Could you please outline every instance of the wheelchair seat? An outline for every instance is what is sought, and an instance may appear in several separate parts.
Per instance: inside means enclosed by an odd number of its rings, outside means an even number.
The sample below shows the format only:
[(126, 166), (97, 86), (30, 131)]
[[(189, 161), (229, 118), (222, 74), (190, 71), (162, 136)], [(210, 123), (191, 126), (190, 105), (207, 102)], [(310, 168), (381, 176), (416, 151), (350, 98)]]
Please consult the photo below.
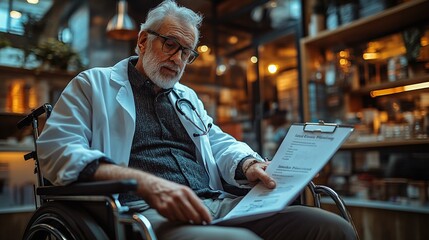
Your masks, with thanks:
[[(149, 221), (142, 214), (129, 211), (128, 207), (122, 206), (118, 200), (118, 194), (132, 192), (137, 189), (137, 183), (134, 179), (115, 181), (103, 181), (79, 183), (75, 183), (65, 186), (57, 186), (47, 185), (40, 170), (37, 155), (36, 141), (39, 135), (38, 118), (45, 113), (48, 118), (52, 110), (51, 104), (44, 104), (21, 120), (17, 125), (20, 129), (32, 124), (35, 150), (25, 155), (24, 160), (33, 158), (38, 181), (35, 188), (36, 210), (28, 223), (23, 236), (25, 240), (36, 239), (119, 239), (157, 239)], [(314, 206), (321, 208), (320, 195), (325, 194), (332, 198), (336, 204), (342, 217), (350, 223), (359, 239), (354, 223), (341, 197), (333, 190), (328, 187), (309, 182), (308, 187), (314, 200)], [(238, 189), (238, 195), (246, 194), (247, 190)], [(301, 204), (305, 204), (305, 194), (301, 194)], [(234, 191), (233, 186), (230, 190)]]

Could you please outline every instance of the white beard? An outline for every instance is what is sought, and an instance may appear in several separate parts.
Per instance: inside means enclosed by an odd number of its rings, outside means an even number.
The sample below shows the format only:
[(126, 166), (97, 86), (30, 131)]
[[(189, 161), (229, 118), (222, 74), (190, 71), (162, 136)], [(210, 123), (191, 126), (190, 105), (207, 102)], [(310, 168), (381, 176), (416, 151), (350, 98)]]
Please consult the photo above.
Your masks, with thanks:
[[(176, 83), (180, 81), (184, 71), (184, 69), (179, 69), (179, 67), (172, 64), (166, 63), (160, 63), (155, 61), (156, 57), (153, 53), (151, 45), (149, 46), (142, 59), (142, 65), (147, 75), (151, 81), (159, 87), (163, 89), (168, 89), (172, 88)], [(162, 75), (160, 69), (165, 66), (168, 66), (169, 68), (180, 70), (177, 76), (172, 78)]]

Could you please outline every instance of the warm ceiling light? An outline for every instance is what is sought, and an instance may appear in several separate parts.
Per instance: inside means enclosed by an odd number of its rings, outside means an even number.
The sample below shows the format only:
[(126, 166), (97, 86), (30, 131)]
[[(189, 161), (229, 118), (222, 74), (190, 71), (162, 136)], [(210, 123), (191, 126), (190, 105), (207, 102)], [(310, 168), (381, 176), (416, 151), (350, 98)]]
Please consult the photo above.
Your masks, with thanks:
[(268, 67), (268, 69), (269, 73), (273, 74), (277, 72), (278, 68), (278, 66), (274, 64), (270, 64)]
[(425, 46), (429, 45), (429, 41), (427, 37), (423, 36), (421, 39), (421, 46), (423, 47), (427, 47)]
[(276, 8), (278, 6), (276, 1), (269, 1), (267, 4), (268, 7), (271, 8)]
[(399, 93), (409, 91), (418, 90), (422, 89), (429, 88), (429, 82), (425, 82), (423, 83), (413, 84), (409, 85), (392, 88), (383, 89), (379, 90), (375, 90), (370, 92), (371, 97), (375, 98), (376, 97), (382, 96)]
[(363, 57), (364, 60), (370, 60), (377, 59), (381, 56), (380, 55), (378, 51), (381, 47), (381, 44), (378, 42), (369, 42), (367, 46), (367, 48), (364, 52), (362, 57)]
[(228, 38), (228, 42), (233, 45), (237, 43), (238, 42), (238, 38), (235, 36), (231, 36)]
[(216, 75), (220, 76), (224, 74), (226, 70), (226, 66), (224, 64), (220, 64), (216, 69)]
[(16, 19), (22, 18), (20, 17), (22, 16), (21, 12), (13, 10), (11, 11), (10, 12), (10, 17)]
[(349, 53), (346, 51), (340, 51), (339, 54), (340, 57), (343, 58), (348, 58), (349, 57)]
[(33, 4), (38, 4), (39, 2), (39, 0), (27, 0), (28, 3)]
[(363, 54), (363, 59), (366, 60), (371, 60), (379, 58), (379, 53), (375, 52), (368, 52)]
[(258, 62), (258, 58), (256, 56), (252, 56), (250, 59), (251, 62), (253, 63), (257, 63)]
[(207, 45), (203, 45), (198, 48), (200, 50), (198, 51), (204, 53), (208, 51), (209, 49)]
[(107, 26), (107, 34), (110, 38), (118, 40), (131, 40), (137, 38), (138, 31), (136, 30), (136, 26), (134, 22), (127, 13), (127, 2), (124, 0), (119, 0), (117, 6), (117, 13), (109, 22)]

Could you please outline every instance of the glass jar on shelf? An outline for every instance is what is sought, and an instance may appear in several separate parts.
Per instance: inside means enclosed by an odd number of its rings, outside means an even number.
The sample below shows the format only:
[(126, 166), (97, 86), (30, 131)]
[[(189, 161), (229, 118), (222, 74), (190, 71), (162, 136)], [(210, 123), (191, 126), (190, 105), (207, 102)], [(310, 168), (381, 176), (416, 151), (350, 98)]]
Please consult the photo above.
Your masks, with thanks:
[(426, 116), (427, 114), (425, 110), (415, 110), (413, 113), (413, 122), (412, 127), (413, 137), (418, 138), (427, 138), (427, 129)]
[(387, 72), (388, 70), (388, 80), (391, 82), (408, 78), (408, 64), (407, 60), (405, 56), (394, 56), (388, 60), (388, 67)]

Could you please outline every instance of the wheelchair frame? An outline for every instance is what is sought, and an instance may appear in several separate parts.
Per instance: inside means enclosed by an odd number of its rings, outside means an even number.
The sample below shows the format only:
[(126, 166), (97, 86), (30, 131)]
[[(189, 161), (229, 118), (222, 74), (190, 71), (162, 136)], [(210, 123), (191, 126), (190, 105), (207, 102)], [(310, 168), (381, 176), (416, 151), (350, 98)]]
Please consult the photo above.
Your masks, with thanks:
[[(23, 239), (38, 239), (49, 236), (58, 239), (78, 239), (82, 237), (86, 239), (93, 237), (97, 239), (126, 239), (127, 233), (127, 228), (132, 227), (139, 234), (141, 239), (157, 239), (150, 223), (142, 214), (136, 213), (130, 213), (128, 207), (121, 205), (117, 198), (119, 193), (125, 193), (137, 190), (137, 183), (135, 180), (107, 181), (102, 181), (87, 183), (76, 183), (65, 186), (55, 186), (45, 185), (45, 180), (41, 171), (37, 154), (37, 148), (36, 141), (39, 135), (39, 116), (45, 113), (48, 119), (53, 107), (49, 104), (45, 104), (35, 110), (18, 122), (17, 127), (21, 129), (27, 126), (31, 125), (33, 129), (34, 148), (35, 150), (24, 155), (24, 160), (34, 159), (35, 168), (34, 173), (37, 174), (37, 185), (35, 188), (35, 198), (36, 210), (29, 222), (24, 233)], [(81, 207), (85, 204), (104, 206), (109, 209), (106, 214), (112, 222), (105, 224), (112, 228), (106, 234), (106, 231), (93, 226), (94, 224), (90, 217), (80, 211), (76, 212), (76, 210), (64, 206), (71, 205)], [(56, 214), (55, 211), (61, 209), (63, 213), (81, 220), (89, 227), (64, 219)], [(72, 232), (80, 232), (84, 235), (77, 236)]]
[[(37, 176), (38, 181), (34, 191), (35, 196), (36, 210), (29, 222), (24, 233), (23, 239), (39, 239), (48, 237), (58, 239), (128, 239), (131, 230), (138, 239), (153, 240), (157, 239), (154, 231), (148, 219), (140, 213), (132, 213), (127, 206), (122, 206), (117, 198), (120, 193), (134, 192), (137, 188), (137, 183), (134, 179), (115, 181), (100, 181), (88, 183), (75, 183), (65, 186), (57, 186), (45, 185), (45, 181), (41, 172), (37, 155), (37, 148), (36, 141), (39, 135), (38, 124), (38, 117), (45, 113), (48, 119), (53, 107), (47, 103), (34, 110), (16, 125), (20, 129), (32, 125), (35, 150), (24, 155), (24, 160), (35, 159), (35, 168), (34, 172)], [(310, 182), (308, 187), (313, 198), (315, 207), (321, 208), (321, 195), (325, 194), (333, 199), (342, 217), (351, 224), (355, 232), (357, 239), (359, 239), (358, 232), (343, 200), (334, 190), (328, 187)], [(80, 209), (81, 208), (96, 215), (95, 211), (84, 206), (93, 205), (103, 208), (108, 220), (94, 220), (100, 216), (92, 217)], [(301, 204), (305, 204), (305, 195), (304, 192), (301, 196)], [(98, 224), (103, 224), (108, 230), (102, 229)], [(80, 208), (78, 210), (68, 207), (70, 205)], [(59, 215), (57, 211), (62, 212), (66, 217)], [(73, 218), (83, 221), (83, 223), (73, 220)]]

